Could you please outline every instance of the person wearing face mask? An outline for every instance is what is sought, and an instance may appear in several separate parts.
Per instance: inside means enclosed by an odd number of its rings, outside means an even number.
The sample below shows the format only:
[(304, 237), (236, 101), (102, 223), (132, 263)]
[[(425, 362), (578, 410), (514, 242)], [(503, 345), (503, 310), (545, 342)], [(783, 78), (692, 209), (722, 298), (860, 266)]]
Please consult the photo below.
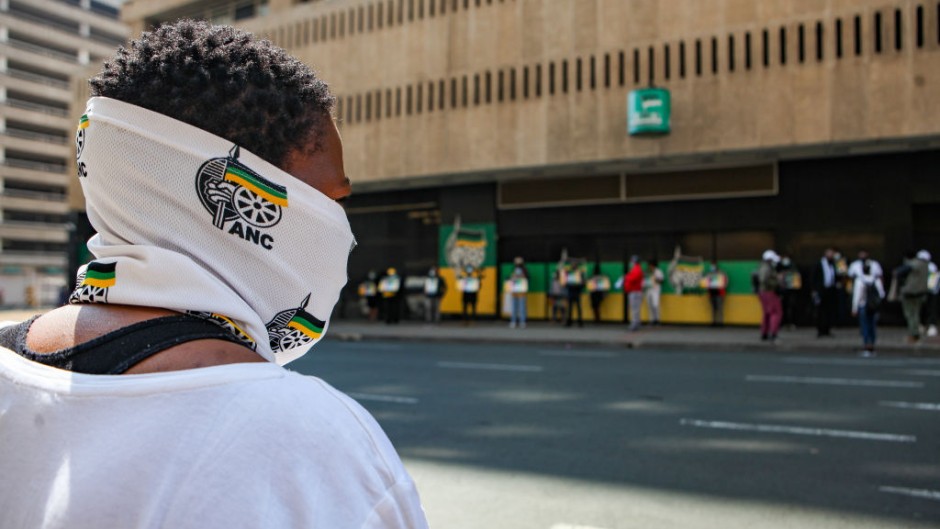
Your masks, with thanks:
[(385, 323), (390, 325), (399, 323), (401, 315), (401, 306), (402, 302), (401, 295), (402, 280), (395, 268), (391, 267), (387, 269), (386, 274), (379, 282), (378, 290), (382, 297), (383, 307), (385, 318)]
[(858, 319), (863, 342), (862, 356), (873, 356), (876, 339), (876, 330), (878, 317), (882, 302), (886, 296), (885, 291), (881, 277), (873, 265), (871, 260), (866, 259), (854, 275), (853, 284), (852, 315)]
[(446, 282), (443, 278), (439, 276), (437, 267), (431, 267), (428, 273), (428, 276), (425, 281), (424, 289), (426, 304), (426, 321), (429, 323), (440, 323), (441, 319), (440, 308), (440, 302), (442, 297), (446, 294), (447, 286)]
[(918, 252), (911, 250), (905, 253), (903, 264), (893, 271), (894, 280), (899, 286), (900, 299), (904, 316), (908, 327), (908, 333), (907, 342), (912, 343), (917, 343), (921, 337), (920, 319), (922, 307), (927, 298), (929, 291), (930, 260), (931, 256), (928, 252), (922, 250)]
[(831, 248), (827, 248), (819, 262), (815, 265), (813, 277), (812, 300), (816, 310), (817, 337), (832, 337), (831, 329), (837, 317), (838, 303), (838, 273), (836, 267), (835, 251)]
[(510, 299), (511, 306), (510, 317), (510, 328), (525, 328), (527, 316), (527, 299), (529, 286), (528, 283), (528, 274), (522, 257), (516, 257), (514, 260), (514, 267), (509, 279)]
[(723, 326), (724, 297), (725, 298), (728, 281), (727, 275), (718, 268), (717, 261), (713, 261), (709, 264), (708, 271), (703, 279), (708, 293), (713, 317), (712, 326), (718, 327)]
[(778, 339), (778, 332), (781, 324), (782, 310), (779, 293), (780, 280), (776, 269), (781, 257), (773, 250), (766, 250), (762, 255), (762, 260), (758, 271), (759, 289), (759, 298), (762, 308), (763, 315), (761, 327), (761, 339), (776, 343)]
[(611, 281), (607, 276), (601, 273), (600, 262), (595, 267), (595, 271), (594, 275), (590, 277), (587, 283), (587, 289), (590, 294), (590, 300), (595, 320), (595, 323), (601, 323), (602, 319), (602, 304), (604, 299), (611, 289)]
[(130, 527), (427, 528), (416, 488), (382, 429), (362, 406), (321, 380), (282, 367), (306, 354), (326, 333), (332, 310), (347, 279), (347, 257), (356, 243), (340, 202), (351, 192), (343, 167), (342, 142), (331, 116), (334, 97), (310, 68), (269, 42), (230, 27), (183, 19), (148, 32), (118, 50), (91, 82), (92, 97), (78, 123), (76, 149), (88, 217), (97, 234), (87, 242), (94, 259), (81, 269), (69, 304), (0, 331), (0, 445), (10, 448), (0, 455), (0, 527), (71, 528)]
[(481, 284), (481, 275), (474, 266), (467, 265), (458, 278), (458, 285), (462, 295), (462, 310), (464, 325), (470, 325), (475, 321), (477, 313), (477, 305), (478, 295)]
[(791, 328), (795, 327), (797, 308), (797, 303), (799, 292), (802, 287), (802, 277), (799, 271), (793, 263), (789, 256), (784, 255), (781, 259), (778, 269), (781, 279), (782, 325)]
[(567, 301), (567, 312), (566, 327), (571, 327), (574, 322), (574, 315), (576, 309), (577, 311), (577, 326), (583, 327), (583, 313), (582, 309), (581, 296), (584, 289), (584, 264), (579, 261), (571, 261), (566, 263), (563, 270)]
[(365, 300), (368, 313), (368, 317), (369, 321), (376, 321), (378, 317), (378, 302), (377, 275), (375, 271), (369, 271), (366, 280), (360, 283), (358, 291), (360, 296)]

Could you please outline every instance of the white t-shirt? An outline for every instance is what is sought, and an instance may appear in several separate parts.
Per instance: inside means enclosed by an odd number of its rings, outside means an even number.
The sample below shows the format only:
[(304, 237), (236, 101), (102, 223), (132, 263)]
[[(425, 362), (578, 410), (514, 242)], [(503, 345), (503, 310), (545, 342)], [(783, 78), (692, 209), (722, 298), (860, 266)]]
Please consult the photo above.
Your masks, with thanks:
[[(855, 260), (849, 266), (847, 274), (850, 278), (856, 278), (864, 275), (863, 268), (863, 262), (860, 260)], [(880, 263), (872, 259), (870, 261), (871, 265), (870, 270), (871, 275), (879, 277), (883, 277), (883, 271)]]
[(317, 378), (300, 375), (270, 363), (243, 363), (156, 374), (109, 376), (77, 374), (32, 362), (4, 348), (0, 352), (0, 527), (57, 529), (254, 528), (427, 528), (415, 486), (383, 431), (363, 407)]

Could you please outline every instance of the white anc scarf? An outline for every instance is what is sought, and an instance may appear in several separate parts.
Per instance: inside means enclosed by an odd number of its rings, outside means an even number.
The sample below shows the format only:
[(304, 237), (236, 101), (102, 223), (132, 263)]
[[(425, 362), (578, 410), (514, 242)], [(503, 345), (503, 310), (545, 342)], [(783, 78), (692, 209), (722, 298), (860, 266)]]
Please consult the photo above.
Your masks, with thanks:
[(231, 142), (164, 115), (112, 99), (97, 97), (90, 99), (76, 136), (78, 168), (90, 222), (97, 232), (87, 244), (95, 259), (79, 270), (78, 285), (69, 302), (121, 304), (164, 308), (210, 318), (232, 331), (267, 360), (283, 365), (305, 354), (325, 333), (328, 319), (346, 279), (347, 258), (355, 242), (343, 208), (322, 193)]

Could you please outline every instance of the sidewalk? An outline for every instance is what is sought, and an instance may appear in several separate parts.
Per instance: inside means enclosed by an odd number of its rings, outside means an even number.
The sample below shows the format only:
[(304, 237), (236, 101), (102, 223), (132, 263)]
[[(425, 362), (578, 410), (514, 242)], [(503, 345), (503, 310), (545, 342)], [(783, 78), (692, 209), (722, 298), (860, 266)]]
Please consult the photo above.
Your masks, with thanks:
[[(852, 354), (861, 350), (861, 340), (857, 327), (843, 327), (834, 329), (835, 337), (818, 339), (814, 328), (807, 327), (781, 331), (779, 342), (775, 344), (760, 341), (758, 329), (750, 327), (732, 327), (716, 328), (700, 326), (666, 325), (655, 327), (645, 326), (636, 332), (628, 332), (626, 325), (609, 323), (600, 324), (586, 323), (583, 328), (562, 326), (541, 321), (531, 322), (526, 329), (510, 329), (504, 320), (482, 320), (468, 327), (457, 321), (447, 321), (437, 326), (415, 321), (404, 321), (396, 326), (357, 320), (333, 319), (325, 339), (346, 341), (381, 340), (530, 344), (557, 346), (595, 345), (632, 348), (740, 351), (778, 351), (782, 352)], [(879, 354), (901, 354), (940, 357), (940, 337), (926, 338), (916, 345), (904, 344), (905, 329), (898, 327), (879, 328), (876, 350)], [(0, 310), (0, 321), (22, 321), (47, 310), (26, 310)]]
[[(532, 322), (524, 329), (512, 329), (503, 321), (480, 321), (469, 327), (456, 321), (433, 325), (409, 321), (394, 325), (367, 322), (360, 320), (332, 320), (326, 339), (351, 341), (368, 340), (442, 341), (536, 344), (559, 346), (594, 345), (634, 348), (647, 348), (737, 351), (774, 351), (812, 353), (836, 353), (853, 354), (861, 351), (861, 339), (857, 327), (834, 328), (834, 337), (817, 338), (815, 328), (800, 328), (782, 331), (776, 344), (761, 341), (758, 329), (749, 327), (731, 327), (715, 328), (702, 326), (668, 325), (653, 327), (646, 326), (635, 332), (628, 332), (625, 324), (586, 324), (583, 328), (563, 326), (540, 321)], [(898, 327), (878, 328), (877, 353), (940, 356), (940, 337), (926, 338), (916, 345), (905, 344), (905, 329)]]

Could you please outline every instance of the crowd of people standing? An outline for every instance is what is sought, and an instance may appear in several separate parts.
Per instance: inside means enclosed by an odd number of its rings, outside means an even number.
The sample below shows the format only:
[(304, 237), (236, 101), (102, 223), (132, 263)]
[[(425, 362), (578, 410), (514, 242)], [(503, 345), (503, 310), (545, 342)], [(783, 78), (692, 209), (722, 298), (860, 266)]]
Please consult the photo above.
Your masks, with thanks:
[[(827, 248), (812, 267), (808, 296), (818, 338), (830, 337), (834, 326), (844, 322), (849, 314), (857, 320), (864, 353), (873, 354), (877, 337), (877, 327), (885, 302), (899, 302), (907, 327), (907, 340), (912, 343), (937, 334), (938, 298), (940, 291), (940, 275), (927, 250), (906, 252), (902, 262), (886, 276), (882, 265), (863, 249), (851, 264), (835, 248)], [(623, 290), (630, 332), (640, 329), (642, 308), (645, 303), (649, 325), (659, 325), (661, 318), (661, 298), (665, 274), (655, 259), (642, 262), (639, 256), (632, 255), (623, 273), (614, 282), (595, 265), (591, 274), (585, 259), (562, 259), (552, 272), (547, 290), (549, 320), (567, 326), (584, 326), (583, 294), (587, 292), (595, 322), (600, 323), (605, 299), (612, 289)], [(759, 265), (751, 279), (761, 307), (760, 335), (762, 340), (778, 342), (781, 328), (794, 325), (802, 313), (800, 303), (803, 278), (791, 259), (771, 249), (764, 252)], [(364, 299), (370, 321), (377, 321), (381, 314), (387, 324), (397, 324), (401, 318), (405, 283), (393, 267), (380, 277), (373, 271), (359, 286), (359, 295)], [(530, 279), (523, 257), (516, 257), (503, 286), (504, 300), (511, 328), (525, 328), (527, 323)], [(469, 326), (477, 317), (477, 307), (484, 274), (482, 270), (468, 266), (456, 271), (455, 285), (459, 293), (462, 321)], [(715, 260), (706, 265), (700, 285), (708, 297), (713, 326), (724, 325), (724, 308), (729, 280)], [(450, 287), (435, 266), (422, 278), (424, 319), (432, 325), (441, 322), (441, 301)]]
[[(907, 325), (907, 342), (917, 343), (924, 334), (934, 337), (937, 333), (938, 292), (940, 294), (940, 275), (927, 250), (906, 252), (900, 265), (893, 269), (890, 277), (886, 277), (882, 265), (865, 250), (859, 252), (856, 260), (850, 263), (835, 248), (827, 248), (813, 267), (810, 294), (818, 339), (832, 337), (832, 329), (840, 320), (841, 307), (848, 300), (851, 316), (858, 321), (864, 355), (873, 355), (877, 336), (877, 325), (885, 302), (899, 302)], [(761, 339), (774, 341), (778, 340), (778, 333), (785, 316), (792, 317), (792, 303), (783, 302), (800, 288), (801, 280), (788, 258), (779, 256), (774, 250), (766, 250), (763, 255), (755, 280), (755, 287), (761, 302), (762, 312)], [(884, 286), (888, 278), (890, 287)]]

